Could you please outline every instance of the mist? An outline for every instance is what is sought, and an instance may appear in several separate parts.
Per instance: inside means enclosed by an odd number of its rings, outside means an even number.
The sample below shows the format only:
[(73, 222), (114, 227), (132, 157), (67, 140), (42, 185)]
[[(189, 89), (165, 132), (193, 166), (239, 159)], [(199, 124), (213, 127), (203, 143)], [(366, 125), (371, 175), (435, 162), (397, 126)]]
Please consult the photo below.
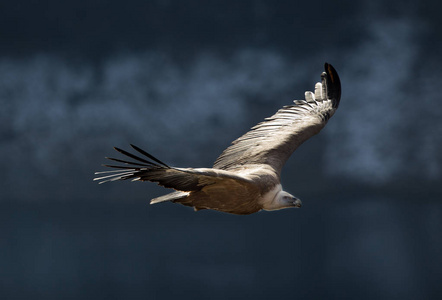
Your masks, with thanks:
[[(441, 230), (442, 128), (438, 82), (441, 75), (439, 3), (398, 2), (288, 3), (275, 4), (268, 1), (247, 1), (243, 3), (205, 4), (190, 1), (185, 5), (167, 1), (121, 5), (111, 1), (106, 7), (93, 0), (90, 5), (74, 2), (61, 5), (51, 2), (46, 6), (6, 4), (0, 15), (0, 25), (11, 30), (0, 38), (5, 46), (0, 51), (0, 110), (1, 224), (0, 295), (6, 299), (95, 298), (221, 299), (239, 297), (291, 299), (295, 298), (328, 299), (356, 298), (361, 299), (440, 299)], [(341, 76), (342, 92), (340, 107), (324, 129), (297, 149), (282, 171), (283, 188), (303, 200), (303, 209), (261, 213), (240, 217), (209, 211), (197, 212), (177, 204), (148, 205), (149, 200), (170, 191), (151, 183), (114, 182), (100, 185), (92, 181), (95, 171), (104, 170), (105, 157), (119, 157), (113, 146), (128, 149), (131, 142), (170, 165), (180, 167), (210, 167), (220, 153), (242, 134), (295, 99), (299, 99), (318, 82), (325, 62), (331, 63)], [(19, 23), (4, 11), (16, 13)]]

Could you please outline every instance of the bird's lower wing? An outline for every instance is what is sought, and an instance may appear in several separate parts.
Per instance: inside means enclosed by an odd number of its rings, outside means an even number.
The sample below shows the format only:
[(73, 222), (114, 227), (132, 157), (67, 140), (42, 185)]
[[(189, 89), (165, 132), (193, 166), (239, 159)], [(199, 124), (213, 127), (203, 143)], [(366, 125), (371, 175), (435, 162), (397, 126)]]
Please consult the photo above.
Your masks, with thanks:
[(115, 168), (118, 170), (104, 171), (94, 173), (99, 176), (93, 179), (101, 183), (118, 180), (147, 181), (155, 182), (162, 186), (184, 192), (197, 191), (201, 189), (205, 186), (214, 184), (227, 179), (234, 180), (241, 182), (248, 183), (248, 179), (237, 175), (227, 171), (212, 169), (200, 168), (196, 169), (190, 168), (179, 168), (171, 167), (167, 165), (138, 147), (131, 145), (135, 150), (144, 155), (144, 157), (138, 156), (118, 148), (114, 149), (136, 161), (131, 161), (113, 158), (107, 158), (113, 161), (119, 162), (124, 165), (103, 165), (107, 167)]

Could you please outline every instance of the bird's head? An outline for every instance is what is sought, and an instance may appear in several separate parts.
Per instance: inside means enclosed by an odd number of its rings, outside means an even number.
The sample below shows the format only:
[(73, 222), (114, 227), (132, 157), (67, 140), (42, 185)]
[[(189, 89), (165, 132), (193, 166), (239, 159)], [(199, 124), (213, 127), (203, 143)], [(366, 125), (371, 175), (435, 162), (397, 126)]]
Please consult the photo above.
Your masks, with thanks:
[(275, 196), (274, 200), (271, 205), (267, 207), (267, 210), (277, 210), (287, 208), (297, 208), (301, 207), (302, 203), (301, 200), (287, 192), (280, 190)]

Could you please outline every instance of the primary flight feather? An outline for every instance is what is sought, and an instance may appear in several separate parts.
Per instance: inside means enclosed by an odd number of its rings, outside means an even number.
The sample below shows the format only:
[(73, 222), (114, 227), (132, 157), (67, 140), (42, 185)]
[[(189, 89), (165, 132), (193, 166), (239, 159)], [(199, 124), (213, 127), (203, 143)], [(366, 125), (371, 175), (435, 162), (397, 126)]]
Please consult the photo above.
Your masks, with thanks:
[(314, 92), (306, 91), (304, 100), (295, 100), (292, 105), (285, 106), (264, 121), (255, 126), (248, 132), (233, 142), (216, 160), (212, 168), (179, 168), (169, 166), (145, 151), (131, 144), (137, 155), (115, 147), (115, 150), (132, 159), (132, 161), (113, 158), (108, 159), (124, 165), (104, 165), (118, 170), (95, 172), (100, 176), (94, 179), (101, 183), (118, 180), (149, 181), (156, 182), (163, 187), (175, 189), (175, 191), (166, 195), (151, 200), (151, 204), (168, 201), (194, 207), (195, 210), (210, 209), (235, 214), (245, 215), (264, 210), (268, 211), (301, 206), (301, 200), (282, 190), (280, 179), (282, 167), (296, 148), (309, 138), (319, 132), (338, 108), (341, 94), (340, 80), (336, 71), (331, 65), (326, 63), (325, 70), (321, 75), (321, 82), (316, 83)]

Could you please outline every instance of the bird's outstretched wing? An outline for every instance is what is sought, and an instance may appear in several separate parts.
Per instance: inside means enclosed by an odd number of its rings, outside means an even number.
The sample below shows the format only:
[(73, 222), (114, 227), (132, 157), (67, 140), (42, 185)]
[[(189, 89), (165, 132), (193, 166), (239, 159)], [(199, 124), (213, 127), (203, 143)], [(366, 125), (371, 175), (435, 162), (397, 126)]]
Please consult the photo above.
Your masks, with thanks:
[(203, 168), (180, 168), (170, 167), (153, 156), (136, 146), (131, 145), (135, 150), (146, 157), (141, 157), (115, 147), (115, 150), (136, 161), (130, 161), (107, 157), (107, 159), (118, 162), (124, 165), (103, 165), (107, 167), (115, 168), (118, 170), (96, 172), (97, 177), (93, 179), (101, 183), (118, 180), (147, 181), (157, 182), (160, 185), (167, 188), (172, 188), (179, 191), (188, 192), (201, 190), (205, 186), (214, 184), (223, 181), (233, 180), (242, 184), (249, 184), (250, 180), (228, 171)]
[(272, 116), (255, 126), (248, 132), (233, 142), (217, 159), (214, 164), (215, 169), (231, 170), (240, 169), (247, 165), (254, 165), (265, 164), (270, 165), (279, 175), (283, 166), (294, 150), (310, 137), (316, 134), (324, 127), (328, 120), (335, 112), (339, 104), (341, 93), (341, 89), (340, 80), (336, 71), (331, 65), (326, 63), (325, 70), (321, 75), (322, 83), (316, 83), (314, 93), (307, 91), (305, 94), (305, 100), (295, 100), (293, 105), (285, 106)]

